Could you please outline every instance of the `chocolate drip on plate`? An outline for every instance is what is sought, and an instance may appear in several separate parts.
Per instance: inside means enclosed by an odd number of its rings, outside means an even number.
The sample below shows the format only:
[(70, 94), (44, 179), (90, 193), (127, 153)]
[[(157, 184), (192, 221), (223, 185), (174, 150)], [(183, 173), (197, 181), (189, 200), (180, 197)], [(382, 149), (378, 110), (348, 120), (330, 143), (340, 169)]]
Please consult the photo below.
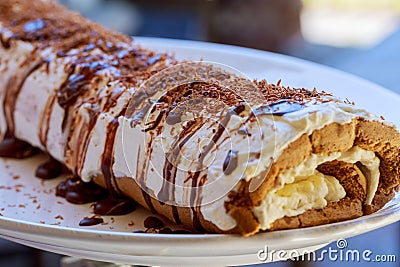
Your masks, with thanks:
[(50, 158), (49, 160), (42, 164), (38, 166), (37, 170), (36, 168), (35, 176), (42, 179), (51, 179), (55, 178), (59, 176), (65, 171), (65, 167), (59, 162), (53, 158)]
[(76, 204), (83, 204), (92, 202), (103, 199), (108, 196), (108, 191), (99, 186), (92, 182), (85, 183), (79, 177), (73, 177), (75, 178), (70, 178), (63, 182), (59, 183), (56, 189), (56, 195), (63, 197), (69, 202)]
[(21, 159), (29, 157), (34, 155), (38, 153), (39, 151), (38, 149), (32, 146), (26, 142), (18, 139), (12, 136), (10, 136), (3, 139), (0, 143), (0, 157), (12, 158)]
[(43, 147), (47, 148), (47, 138), (50, 126), (50, 120), (52, 112), (53, 107), (55, 103), (56, 97), (55, 93), (54, 95), (47, 100), (45, 107), (42, 113), (42, 115), (40, 119), (39, 133), (39, 137), (40, 141), (43, 146)]
[(82, 219), (79, 223), (79, 226), (93, 226), (104, 223), (104, 220), (102, 218), (96, 217), (92, 217), (90, 218), (86, 218)]
[(100, 215), (124, 215), (128, 214), (132, 212), (136, 209), (137, 205), (138, 204), (134, 201), (130, 199), (126, 198), (118, 198), (118, 199), (108, 197), (110, 198), (105, 198), (98, 201), (94, 204), (93, 210), (95, 214)]

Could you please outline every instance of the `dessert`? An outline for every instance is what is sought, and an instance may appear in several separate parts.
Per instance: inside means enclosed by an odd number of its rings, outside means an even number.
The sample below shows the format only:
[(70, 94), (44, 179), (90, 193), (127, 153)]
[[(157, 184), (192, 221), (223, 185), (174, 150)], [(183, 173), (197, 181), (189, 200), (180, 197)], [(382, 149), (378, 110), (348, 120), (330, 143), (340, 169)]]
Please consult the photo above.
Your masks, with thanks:
[[(125, 196), (189, 229), (200, 232), (233, 233), (251, 235), (258, 232), (311, 226), (351, 219), (375, 212), (391, 199), (400, 186), (400, 134), (394, 126), (349, 103), (341, 101), (326, 93), (302, 88), (295, 89), (262, 81), (252, 81), (225, 69), (202, 62), (177, 62), (172, 55), (156, 53), (136, 45), (131, 38), (105, 29), (50, 1), (12, 1), (0, 0), (1, 45), (0, 50), (0, 131), (4, 141), (0, 145), (0, 155), (19, 158), (27, 157), (42, 149), (57, 162), (46, 164), (60, 168), (62, 164), (77, 177), (60, 187), (60, 195), (70, 196), (77, 204), (98, 194), (103, 195), (103, 191), (83, 191), (83, 197), (77, 197), (75, 190), (83, 183), (94, 183), (108, 190), (109, 198), (99, 204), (99, 210)], [(125, 201), (123, 205), (132, 207), (136, 204)], [(44, 176), (52, 176), (53, 172), (45, 172)]]

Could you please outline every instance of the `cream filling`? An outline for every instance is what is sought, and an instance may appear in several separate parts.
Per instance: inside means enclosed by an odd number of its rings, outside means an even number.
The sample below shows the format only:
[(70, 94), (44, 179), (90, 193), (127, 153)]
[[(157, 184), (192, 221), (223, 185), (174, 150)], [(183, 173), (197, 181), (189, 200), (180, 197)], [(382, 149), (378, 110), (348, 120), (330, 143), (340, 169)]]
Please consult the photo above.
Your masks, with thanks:
[(269, 192), (259, 206), (253, 208), (253, 212), (257, 218), (263, 230), (270, 228), (273, 222), (286, 216), (295, 216), (301, 214), (310, 209), (320, 209), (326, 206), (330, 202), (335, 202), (345, 197), (346, 193), (336, 178), (331, 176), (320, 173), (316, 169), (319, 165), (325, 162), (336, 160), (352, 163), (360, 162), (368, 170), (365, 174), (367, 181), (367, 204), (371, 204), (373, 198), (377, 189), (379, 180), (379, 161), (374, 152), (365, 150), (359, 147), (354, 147), (345, 152), (332, 153), (328, 155), (313, 154), (298, 166), (284, 171), (278, 177), (277, 186)]

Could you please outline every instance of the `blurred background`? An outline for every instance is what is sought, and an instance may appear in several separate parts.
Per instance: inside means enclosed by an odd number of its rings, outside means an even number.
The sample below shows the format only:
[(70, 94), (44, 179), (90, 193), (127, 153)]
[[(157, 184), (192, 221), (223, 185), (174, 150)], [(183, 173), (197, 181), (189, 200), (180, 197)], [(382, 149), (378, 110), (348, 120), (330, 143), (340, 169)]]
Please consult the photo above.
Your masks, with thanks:
[(400, 17), (400, 0), (241, 0), (78, 0), (58, 0), (70, 8), (79, 11), (85, 16), (106, 26), (133, 36), (145, 36), (195, 40), (231, 44), (287, 54), (335, 67), (365, 77), (390, 89), (400, 93), (400, 86), (396, 86), (400, 55), (395, 51), (400, 41), (399, 25)]
[[(60, 2), (107, 27), (135, 36), (146, 36), (196, 40), (230, 44), (287, 54), (334, 67), (368, 79), (400, 94), (400, 0), (223, 0), (64, 0)], [(84, 266), (111, 266), (108, 264), (83, 261), (25, 247), (0, 239), (0, 266), (40, 267), (45, 266), (79, 267)], [(347, 240), (350, 249), (371, 250), (376, 254), (395, 254), (397, 262), (380, 263), (379, 266), (392, 267), (400, 267), (400, 222), (387, 227)], [(298, 262), (281, 262), (267, 265), (273, 267), (282, 267), (301, 266), (305, 267), (340, 266), (375, 266), (375, 263), (357, 262), (313, 262), (302, 261)], [(394, 112), (399, 112), (398, 107), (393, 107)]]

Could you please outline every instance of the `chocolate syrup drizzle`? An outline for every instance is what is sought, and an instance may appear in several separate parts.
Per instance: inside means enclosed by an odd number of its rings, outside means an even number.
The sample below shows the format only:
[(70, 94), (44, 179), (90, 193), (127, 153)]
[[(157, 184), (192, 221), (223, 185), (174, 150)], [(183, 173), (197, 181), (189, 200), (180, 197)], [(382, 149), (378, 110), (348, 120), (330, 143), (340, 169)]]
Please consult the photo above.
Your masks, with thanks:
[[(190, 196), (190, 207), (192, 211), (193, 215), (193, 227), (200, 232), (204, 232), (204, 229), (201, 223), (200, 218), (200, 212), (202, 196), (202, 187), (207, 180), (207, 175), (205, 174), (201, 176), (201, 171), (197, 171), (192, 173), (188, 173), (192, 182), (191, 186), (193, 190)], [(213, 136), (212, 136), (211, 140), (205, 148), (200, 154), (198, 160), (201, 167), (205, 159), (208, 154), (214, 147), (223, 134), (230, 120), (233, 115), (238, 115), (245, 110), (245, 105), (240, 105), (234, 107), (226, 112), (225, 116), (222, 120)]]
[(174, 201), (174, 188), (175, 180), (178, 169), (178, 164), (180, 160), (181, 156), (181, 150), (196, 132), (196, 131), (202, 127), (203, 123), (197, 120), (188, 121), (171, 146), (170, 150), (165, 154), (165, 160), (163, 170), (163, 184), (159, 193), (157, 197), (160, 203)]
[[(168, 203), (175, 200), (174, 188), (178, 166), (181, 156), (181, 150), (185, 145), (191, 138), (203, 125), (202, 121), (191, 120), (187, 122), (183, 129), (178, 136), (178, 137), (171, 146), (165, 157), (165, 161), (163, 169), (163, 183), (160, 191), (157, 197), (160, 204)], [(172, 204), (172, 212), (174, 220), (176, 224), (181, 224), (179, 213), (176, 206)]]
[[(245, 106), (243, 105), (238, 105), (229, 110), (226, 114), (214, 135), (213, 136), (210, 143), (209, 143), (205, 149), (201, 154), (199, 160), (202, 163), (206, 156), (211, 150), (215, 145), (219, 139), (220, 139), (228, 124), (230, 120), (233, 115), (239, 115), (245, 110)], [(193, 184), (198, 184), (199, 188), (200, 191), (202, 187), (206, 180), (206, 176), (201, 177), (200, 181), (199, 182), (195, 181), (198, 179), (198, 174), (196, 178), (197, 179), (193, 179)], [(198, 198), (193, 197), (192, 207), (193, 207), (197, 206), (199, 210), (200, 209), (201, 203), (200, 195), (196, 197)], [(197, 226), (199, 225), (201, 226), (197, 214), (197, 223), (198, 225), (193, 225), (197, 228), (200, 228)], [(201, 230), (203, 228), (201, 227), (200, 227)]]
[[(34, 72), (47, 62), (47, 60), (41, 60), (35, 64), (31, 67), (24, 73), (22, 77), (14, 76), (7, 82), (5, 90), (5, 96), (3, 101), (4, 113), (6, 120), (8, 129), (7, 130), (7, 136), (13, 136), (15, 129), (14, 114), (18, 97), (27, 78)], [(33, 56), (27, 59), (24, 63), (25, 66), (28, 62), (35, 60), (35, 56), (34, 56), (36, 52), (33, 52)]]
[(82, 143), (82, 145), (78, 144), (78, 146), (74, 148), (76, 149), (76, 150), (74, 154), (77, 159), (75, 168), (74, 173), (79, 175), (79, 171), (82, 170), (85, 161), (87, 156), (88, 156), (86, 152), (88, 148), (90, 140), (90, 136), (95, 126), (99, 116), (98, 115), (100, 111), (99, 107), (97, 105), (93, 105), (92, 104), (91, 109), (86, 109), (88, 113), (89, 117), (89, 119), (87, 123), (82, 126), (79, 130), (80, 143)]
[(56, 96), (55, 94), (47, 100), (45, 108), (40, 120), (39, 133), (39, 137), (41, 144), (44, 148), (47, 148), (47, 138), (50, 127), (51, 111), (56, 101)]

